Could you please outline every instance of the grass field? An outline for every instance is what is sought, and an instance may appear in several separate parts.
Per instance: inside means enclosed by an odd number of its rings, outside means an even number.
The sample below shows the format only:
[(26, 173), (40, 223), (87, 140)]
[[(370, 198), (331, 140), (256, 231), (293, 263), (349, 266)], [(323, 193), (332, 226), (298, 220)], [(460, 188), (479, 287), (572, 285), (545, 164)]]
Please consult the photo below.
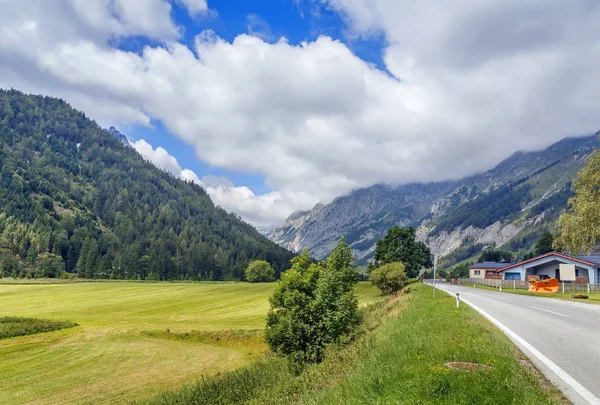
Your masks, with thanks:
[[(351, 344), (339, 347), (329, 347), (324, 363), (310, 366), (299, 376), (292, 375), (281, 359), (268, 359), (235, 372), (207, 379), (174, 392), (161, 394), (149, 402), (153, 405), (200, 404), (242, 405), (283, 404), (337, 405), (362, 404), (562, 404), (568, 403), (558, 391), (543, 379), (505, 335), (466, 305), (456, 310), (453, 297), (443, 294), (434, 299), (429, 286), (418, 283), (411, 285), (411, 292), (366, 308), (365, 322)], [(491, 366), (491, 370), (473, 372), (449, 369), (444, 363), (454, 361), (473, 362)]]
[[(199, 377), (237, 368), (263, 356), (266, 349), (262, 336), (269, 297), (276, 284), (218, 283), (168, 283), (95, 282), (89, 283), (0, 284), (0, 316), (32, 317), (76, 322), (79, 326), (61, 330), (0, 340), (0, 404), (112, 403), (147, 397), (161, 391), (174, 389)], [(362, 306), (380, 299), (376, 289), (366, 282), (357, 287)]]
[[(584, 292), (579, 294), (583, 294), (588, 295), (589, 299), (575, 299), (571, 297), (576, 293), (571, 292), (567, 292), (563, 293), (559, 292), (552, 294), (542, 294), (533, 292), (523, 289), (517, 289), (503, 288), (502, 291), (504, 293), (509, 293), (532, 296), (565, 300), (583, 303), (600, 305), (600, 293), (592, 293), (588, 294)], [(478, 285), (474, 288), (482, 289), (499, 292), (498, 288), (491, 287), (480, 285)], [(473, 287), (473, 284), (463, 284), (469, 287)]]

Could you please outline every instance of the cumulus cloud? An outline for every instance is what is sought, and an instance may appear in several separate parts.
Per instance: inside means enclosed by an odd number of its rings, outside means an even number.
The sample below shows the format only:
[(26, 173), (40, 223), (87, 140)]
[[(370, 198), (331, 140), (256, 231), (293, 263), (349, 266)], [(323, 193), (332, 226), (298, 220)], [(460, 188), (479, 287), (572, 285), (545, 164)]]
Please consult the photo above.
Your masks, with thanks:
[(209, 10), (206, 0), (175, 0), (179, 3), (185, 6), (189, 12), (190, 16), (195, 17), (207, 14)]
[(161, 169), (167, 171), (176, 176), (181, 176), (182, 170), (176, 158), (168, 153), (167, 150), (159, 146), (155, 149), (149, 143), (142, 139), (141, 139), (131, 144), (137, 152), (156, 166)]
[[(304, 209), (354, 189), (382, 181), (393, 183), (443, 180), (486, 170), (517, 150), (543, 147), (567, 135), (592, 133), (600, 127), (600, 78), (596, 72), (600, 62), (600, 3), (592, 0), (548, 1), (492, 0), (475, 4), (465, 0), (457, 2), (392, 0), (327, 0), (329, 6), (344, 14), (354, 35), (365, 36), (383, 32), (389, 44), (384, 51), (385, 72), (355, 56), (343, 42), (327, 37), (295, 45), (283, 40), (270, 44), (255, 35), (241, 34), (230, 43), (207, 31), (197, 37), (193, 49), (177, 41), (181, 31), (171, 19), (165, 20), (170, 5), (165, 0), (144, 0), (154, 6), (142, 11), (143, 17), (135, 18), (124, 0), (108, 3), (97, 0), (89, 10), (81, 11), (76, 0), (48, 1), (7, 2), (0, 17), (0, 85), (60, 96), (103, 122), (149, 125), (150, 119), (160, 119), (171, 132), (193, 147), (198, 157), (212, 166), (263, 175), (274, 191), (260, 197), (244, 186), (216, 185), (211, 196), (251, 221), (276, 221), (295, 209)], [(110, 42), (127, 34), (162, 38), (163, 45), (146, 47), (140, 54), (113, 49)]]

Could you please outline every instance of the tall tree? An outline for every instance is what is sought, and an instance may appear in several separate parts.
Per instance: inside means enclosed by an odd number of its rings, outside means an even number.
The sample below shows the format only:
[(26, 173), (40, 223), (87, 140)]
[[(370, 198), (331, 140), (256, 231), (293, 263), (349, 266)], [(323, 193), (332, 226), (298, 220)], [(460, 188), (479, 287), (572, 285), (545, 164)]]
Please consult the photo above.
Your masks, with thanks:
[(348, 336), (361, 321), (360, 315), (358, 311), (358, 301), (354, 289), (358, 279), (358, 272), (353, 266), (354, 261), (351, 248), (342, 237), (328, 258), (325, 267), (317, 284), (316, 296), (314, 305), (318, 316), (322, 317), (322, 326), (321, 337), (325, 343), (339, 343), (344, 336)]
[(406, 271), (408, 277), (414, 277), (418, 276), (420, 269), (432, 266), (431, 253), (429, 249), (424, 243), (416, 241), (416, 236), (415, 229), (411, 227), (409, 228), (394, 227), (389, 229), (385, 237), (377, 242), (374, 258), (369, 267), (370, 271), (387, 263), (401, 262), (405, 265)]
[(554, 239), (553, 235), (549, 232), (545, 232), (540, 238), (537, 242), (535, 246), (535, 255), (542, 255), (553, 251), (553, 245)]
[(323, 359), (326, 345), (338, 342), (351, 334), (361, 320), (358, 310), (357, 300), (354, 290), (357, 279), (357, 272), (352, 266), (352, 250), (343, 238), (332, 252), (326, 264), (312, 262), (307, 250), (292, 260), (292, 268), (283, 273), (280, 281), (270, 300), (271, 306), (267, 319), (266, 340), (273, 351), (287, 356), (293, 365), (300, 366), (307, 362), (318, 362)]
[(573, 187), (575, 194), (568, 202), (568, 210), (559, 219), (559, 234), (555, 242), (555, 248), (565, 250), (573, 254), (584, 252), (590, 252), (594, 246), (600, 242), (600, 152), (598, 148), (589, 159), (587, 163), (580, 171)]

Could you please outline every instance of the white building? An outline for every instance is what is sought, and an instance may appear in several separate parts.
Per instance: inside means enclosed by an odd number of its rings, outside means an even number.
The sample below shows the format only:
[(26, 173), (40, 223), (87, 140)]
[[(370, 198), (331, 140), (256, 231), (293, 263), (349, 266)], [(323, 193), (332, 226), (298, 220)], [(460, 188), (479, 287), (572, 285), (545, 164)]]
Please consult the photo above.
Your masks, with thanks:
[(600, 276), (600, 255), (594, 255), (573, 257), (568, 255), (554, 252), (551, 252), (522, 262), (509, 265), (496, 271), (502, 275), (502, 280), (526, 280), (526, 276), (540, 276), (540, 278), (558, 278), (560, 281), (560, 265), (563, 264), (575, 265), (575, 275), (578, 279), (577, 282), (588, 282), (592, 284), (599, 284)]

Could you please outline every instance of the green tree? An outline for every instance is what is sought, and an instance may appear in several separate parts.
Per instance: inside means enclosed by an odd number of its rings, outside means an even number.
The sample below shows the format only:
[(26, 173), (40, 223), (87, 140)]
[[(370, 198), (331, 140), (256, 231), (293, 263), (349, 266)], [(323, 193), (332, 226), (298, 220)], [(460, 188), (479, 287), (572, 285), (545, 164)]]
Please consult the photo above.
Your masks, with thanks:
[(65, 265), (63, 260), (60, 256), (50, 253), (45, 253), (38, 256), (37, 261), (37, 266), (36, 277), (53, 278), (58, 278), (64, 273), (65, 269)]
[(511, 252), (493, 249), (487, 249), (481, 254), (479, 258), (479, 262), (495, 262), (499, 263), (504, 262), (508, 263), (514, 260), (513, 254)]
[(535, 246), (535, 255), (542, 255), (553, 251), (553, 245), (554, 239), (553, 235), (549, 232), (545, 232), (540, 238), (537, 242)]
[(249, 264), (245, 271), (245, 277), (246, 281), (253, 283), (258, 282), (270, 282), (275, 280), (275, 271), (267, 261), (263, 260), (256, 260)]
[(314, 305), (316, 312), (322, 323), (321, 338), (325, 343), (338, 343), (352, 332), (361, 321), (355, 289), (358, 278), (358, 272), (353, 266), (353, 257), (351, 248), (342, 237), (328, 258), (324, 269), (318, 281)]
[(91, 248), (92, 242), (91, 238), (87, 237), (84, 241), (82, 245), (79, 253), (79, 257), (76, 265), (77, 277), (82, 278), (86, 277), (86, 268), (87, 258), (90, 252)]
[(558, 250), (565, 250), (573, 254), (591, 251), (594, 246), (600, 242), (600, 150), (596, 149), (579, 173), (573, 185), (575, 194), (568, 202), (568, 210), (559, 219), (559, 234), (553, 245)]
[(408, 277), (417, 277), (421, 268), (432, 267), (431, 254), (429, 249), (424, 243), (416, 241), (416, 236), (414, 228), (408, 228), (394, 227), (389, 229), (385, 237), (377, 242), (374, 258), (370, 265), (370, 271), (387, 263), (401, 262), (405, 265), (406, 271)]
[(326, 345), (339, 342), (348, 337), (360, 322), (360, 317), (354, 287), (357, 281), (357, 273), (351, 266), (353, 261), (351, 249), (343, 239), (332, 252), (325, 266), (321, 263), (312, 263), (307, 250), (292, 260), (292, 267), (283, 273), (275, 291), (270, 299), (271, 307), (267, 319), (266, 341), (274, 352), (287, 356), (293, 366), (298, 367), (307, 362), (318, 362), (323, 359)]
[(406, 285), (407, 281), (407, 276), (405, 271), (405, 267), (403, 263), (396, 262), (386, 264), (375, 269), (371, 273), (371, 280), (372, 284), (379, 288), (384, 294), (391, 294), (396, 292)]
[(319, 323), (315, 316), (314, 303), (318, 279), (321, 275), (323, 268), (321, 264), (317, 263), (312, 264), (306, 247), (302, 254), (292, 259), (291, 268), (283, 273), (273, 294), (269, 299), (271, 307), (267, 317), (266, 334), (266, 341), (274, 352), (287, 356), (293, 364), (300, 365), (308, 361), (319, 361), (322, 357), (324, 345), (319, 336)]

